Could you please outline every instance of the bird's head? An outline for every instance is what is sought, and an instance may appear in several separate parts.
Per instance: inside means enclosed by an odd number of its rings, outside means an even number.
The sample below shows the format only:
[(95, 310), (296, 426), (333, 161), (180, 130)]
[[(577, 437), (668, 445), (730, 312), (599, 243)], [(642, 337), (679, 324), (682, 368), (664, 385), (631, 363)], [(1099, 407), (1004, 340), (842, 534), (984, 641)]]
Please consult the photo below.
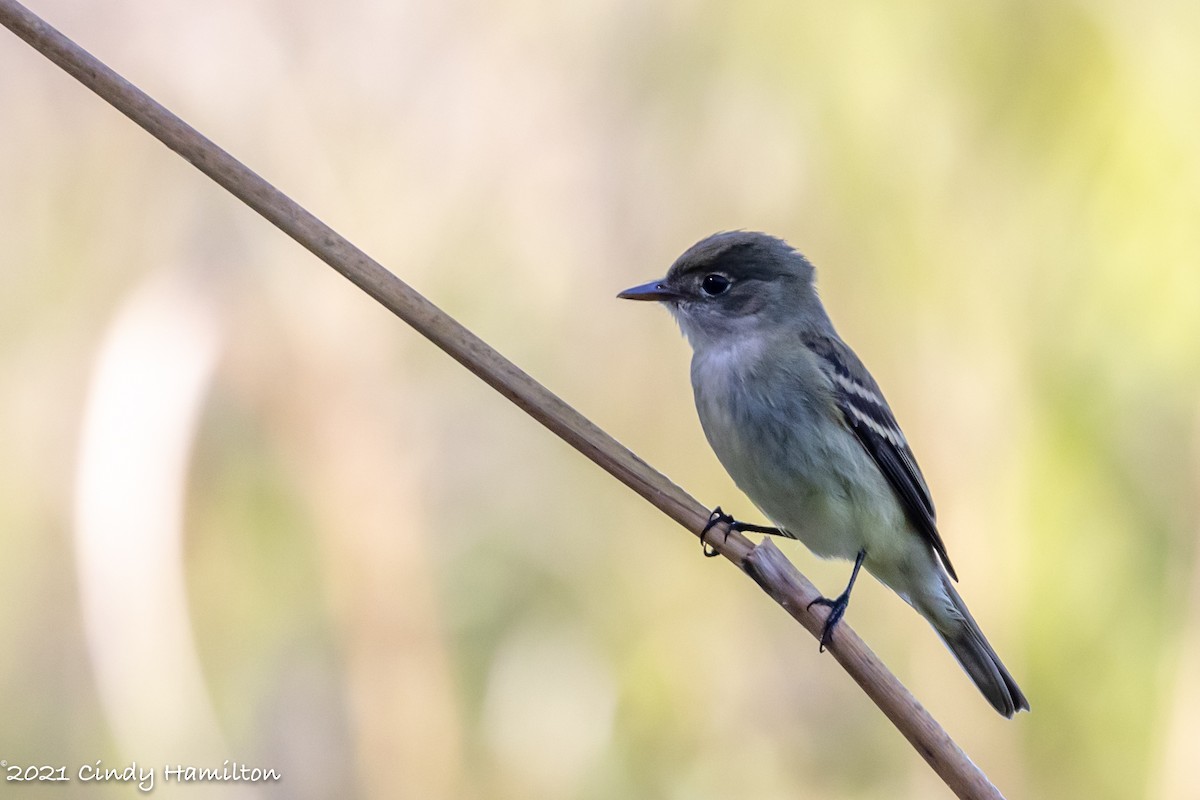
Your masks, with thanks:
[(814, 268), (806, 258), (781, 239), (759, 232), (732, 231), (715, 234), (698, 242), (681, 255), (669, 269), (665, 277), (625, 290), (617, 296), (622, 299), (659, 301), (667, 305), (694, 349), (730, 342), (731, 338), (749, 335), (764, 336), (812, 323), (825, 316), (814, 290)]

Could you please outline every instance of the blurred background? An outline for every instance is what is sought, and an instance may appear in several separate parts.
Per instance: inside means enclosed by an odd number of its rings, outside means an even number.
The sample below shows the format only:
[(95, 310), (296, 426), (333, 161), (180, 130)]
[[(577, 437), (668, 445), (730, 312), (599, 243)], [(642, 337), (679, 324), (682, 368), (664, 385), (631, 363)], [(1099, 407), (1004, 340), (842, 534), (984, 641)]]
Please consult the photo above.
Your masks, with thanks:
[[(1200, 479), (1200, 5), (1183, 3), (979, 2), (969, 4), (605, 2), (36, 1), (32, 8), (297, 199), (707, 504), (762, 521), (710, 454), (691, 405), (687, 347), (664, 310), (614, 300), (617, 290), (660, 275), (683, 249), (714, 230), (751, 227), (784, 236), (814, 261), (826, 307), (886, 390), (930, 482), (966, 600), (1030, 698), (1034, 712), (1006, 722), (989, 708), (923, 621), (873, 580), (861, 585), (847, 619), (1009, 797), (1200, 798), (1200, 552), (1196, 549)], [(157, 795), (436, 798), (921, 798), (950, 796), (926, 765), (817, 644), (728, 563), (703, 559), (696, 542), (6, 31), (0, 44), (0, 753), (7, 764), (155, 768)], [(162, 786), (163, 765), (221, 766), (224, 761), (280, 771), (279, 783)], [(5, 797), (135, 797), (133, 784), (5, 784)], [(829, 594), (843, 587), (849, 569), (784, 543), (785, 552)]]

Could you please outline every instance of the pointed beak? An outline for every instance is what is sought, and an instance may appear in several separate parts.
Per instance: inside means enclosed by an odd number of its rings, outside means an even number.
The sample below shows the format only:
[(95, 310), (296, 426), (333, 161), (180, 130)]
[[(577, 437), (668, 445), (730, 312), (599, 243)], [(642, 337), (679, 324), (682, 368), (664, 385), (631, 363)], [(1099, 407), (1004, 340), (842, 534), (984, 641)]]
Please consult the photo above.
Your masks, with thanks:
[(616, 295), (620, 299), (647, 301), (661, 301), (677, 299), (682, 296), (678, 292), (666, 286), (665, 282), (661, 279), (642, 284), (625, 290)]

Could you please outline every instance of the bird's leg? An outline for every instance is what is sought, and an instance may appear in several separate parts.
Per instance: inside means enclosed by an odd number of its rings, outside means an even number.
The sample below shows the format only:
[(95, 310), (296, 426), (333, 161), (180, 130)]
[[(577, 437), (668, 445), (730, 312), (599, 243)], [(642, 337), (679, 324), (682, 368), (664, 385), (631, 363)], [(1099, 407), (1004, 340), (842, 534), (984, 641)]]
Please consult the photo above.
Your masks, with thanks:
[(720, 522), (728, 525), (728, 529), (743, 532), (761, 533), (773, 535), (788, 536), (785, 532), (776, 527), (756, 525), (735, 520), (732, 516), (724, 513), (719, 505), (713, 511), (700, 535), (703, 553), (707, 557), (713, 557), (720, 554), (709, 545), (706, 537), (709, 531)]
[(849, 603), (850, 594), (863, 563), (867, 552), (863, 549), (858, 552), (849, 582), (843, 593), (833, 600), (822, 597), (810, 602), (807, 606), (810, 610), (813, 605), (827, 606), (830, 610), (823, 627), (819, 648), (820, 652), (824, 652), (827, 645), (831, 642), (833, 630), (844, 615)]

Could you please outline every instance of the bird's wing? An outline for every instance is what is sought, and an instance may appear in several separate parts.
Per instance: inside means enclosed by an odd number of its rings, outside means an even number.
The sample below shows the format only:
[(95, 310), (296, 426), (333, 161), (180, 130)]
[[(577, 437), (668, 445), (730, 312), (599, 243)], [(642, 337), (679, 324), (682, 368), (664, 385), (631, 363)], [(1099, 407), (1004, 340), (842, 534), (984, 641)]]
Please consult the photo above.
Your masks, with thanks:
[(930, 493), (915, 458), (878, 385), (852, 350), (837, 338), (825, 336), (806, 337), (806, 343), (818, 358), (819, 365), (830, 381), (836, 402), (845, 421), (891, 485), (914, 528), (932, 545), (950, 576), (958, 580), (937, 527), (936, 514)]

